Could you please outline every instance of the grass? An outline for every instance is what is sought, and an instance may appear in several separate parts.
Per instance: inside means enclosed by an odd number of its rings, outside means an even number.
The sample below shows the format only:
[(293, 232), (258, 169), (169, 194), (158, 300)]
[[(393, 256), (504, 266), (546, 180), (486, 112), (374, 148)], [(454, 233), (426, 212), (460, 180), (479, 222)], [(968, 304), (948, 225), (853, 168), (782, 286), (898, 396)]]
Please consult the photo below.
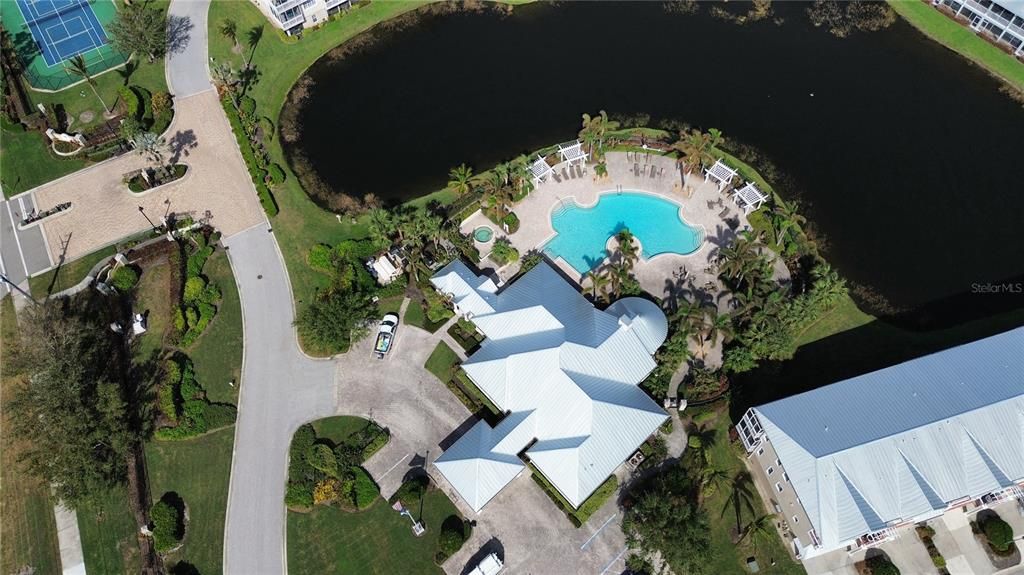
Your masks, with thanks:
[(453, 314), (449, 310), (443, 319), (437, 322), (432, 322), (427, 318), (425, 309), (422, 304), (414, 300), (409, 303), (403, 318), (403, 324), (417, 327), (431, 333), (435, 332), (448, 321)]
[(476, 331), (472, 323), (464, 319), (460, 319), (447, 330), (448, 334), (467, 352), (478, 346), (484, 337)]
[[(238, 387), (241, 375), (243, 337), (240, 301), (237, 288), (226, 252), (219, 247), (204, 265), (203, 273), (220, 287), (223, 298), (217, 309), (217, 314), (206, 330), (188, 352), (193, 361), (198, 381), (202, 384), (211, 402), (237, 403)], [(228, 384), (232, 381), (236, 383), (234, 387)]]
[(456, 373), (455, 378), (461, 386), (464, 389), (479, 403), (488, 409), (493, 415), (499, 415), (502, 413), (478, 387), (471, 380), (464, 370), (460, 369)]
[(287, 520), (288, 572), (294, 574), (349, 573), (372, 574), (439, 574), (443, 572), (433, 561), (442, 522), (451, 515), (458, 515), (458, 511), (441, 490), (429, 488), (422, 502), (422, 510), (412, 507), (411, 512), (423, 522), (427, 530), (423, 536), (415, 537), (411, 531), (411, 522), (381, 500), (364, 512), (350, 513), (333, 506), (316, 508), (310, 513), (289, 512)]
[(165, 336), (169, 327), (172, 307), (168, 297), (169, 285), (171, 278), (171, 270), (167, 261), (159, 264), (147, 267), (143, 270), (136, 288), (136, 296), (135, 309), (137, 313), (147, 313), (148, 327), (147, 332), (138, 338), (135, 352), (136, 357), (145, 360), (157, 357), (161, 353)]
[[(735, 516), (730, 505), (723, 514), (728, 502), (728, 489), (724, 486), (705, 498), (703, 505), (709, 518), (709, 522), (712, 554), (707, 566), (708, 573), (746, 573), (745, 565), (746, 557), (755, 556), (764, 574), (796, 575), (806, 573), (801, 565), (791, 560), (780, 537), (774, 537), (768, 542), (762, 543), (756, 551), (746, 540), (737, 545), (733, 542), (732, 533), (735, 528)], [(740, 448), (728, 442), (729, 417), (721, 412), (712, 424), (717, 433), (715, 443), (710, 447), (708, 456), (712, 465), (731, 476), (744, 469)], [(765, 514), (766, 510), (756, 490), (752, 488), (753, 495), (752, 506), (757, 515)], [(745, 524), (755, 517), (745, 507), (741, 514), (741, 523)], [(776, 561), (776, 565), (771, 565), (772, 558)]]
[(888, 0), (889, 5), (902, 17), (912, 25), (930, 38), (974, 62), (1017, 89), (1024, 91), (1024, 65), (1013, 57), (981, 38), (966, 26), (962, 25), (924, 2), (912, 0)]
[(203, 574), (222, 572), (223, 539), (234, 429), (230, 427), (188, 441), (168, 442), (150, 442), (145, 449), (151, 490), (154, 500), (158, 499), (166, 492), (174, 491), (185, 500), (190, 516), (183, 547), (166, 558), (165, 563), (169, 568), (182, 561), (192, 564)]
[(875, 317), (860, 310), (849, 296), (845, 296), (833, 309), (821, 317), (814, 323), (807, 327), (797, 339), (797, 347), (825, 338), (836, 333), (857, 328), (875, 321)]
[(40, 299), (78, 284), (89, 272), (99, 262), (112, 257), (116, 252), (116, 246), (108, 246), (84, 256), (76, 260), (66, 263), (47, 272), (33, 277), (29, 279), (30, 292), (34, 298)]
[(425, 368), (443, 382), (450, 380), (453, 376), (454, 370), (459, 362), (459, 358), (456, 354), (444, 341), (438, 343), (433, 351), (426, 361)]
[[(0, 573), (14, 573), (27, 566), (33, 567), (36, 573), (58, 573), (61, 569), (55, 520), (48, 487), (45, 482), (26, 473), (18, 462), (22, 445), (9, 433), (2, 433), (0, 437), (0, 475), (3, 487), (3, 496), (0, 500), (0, 538), (4, 543), (0, 548)], [(17, 325), (12, 297), (7, 295), (0, 303), (0, 350), (9, 351), (17, 338)], [(12, 372), (7, 362), (0, 390), (0, 413), (5, 413), (3, 408), (12, 398), (12, 392), (25, 382), (23, 375)], [(6, 418), (0, 420), (0, 425), (6, 425)]]
[(127, 502), (128, 495), (126, 487), (121, 486), (112, 489), (98, 497), (97, 502), (82, 506), (77, 510), (78, 522), (87, 572), (102, 574), (135, 574), (140, 572), (141, 563), (136, 536), (136, 527)]
[(3, 144), (0, 148), (0, 183), (2, 183), (4, 196), (9, 197), (36, 187), (42, 184), (81, 169), (88, 165), (88, 161), (77, 158), (61, 158), (51, 152), (46, 136), (39, 132), (3, 128), (0, 132), (0, 139)]
[(341, 445), (351, 436), (366, 427), (370, 422), (364, 418), (352, 416), (335, 416), (317, 420), (312, 423), (317, 438), (327, 439), (336, 445)]

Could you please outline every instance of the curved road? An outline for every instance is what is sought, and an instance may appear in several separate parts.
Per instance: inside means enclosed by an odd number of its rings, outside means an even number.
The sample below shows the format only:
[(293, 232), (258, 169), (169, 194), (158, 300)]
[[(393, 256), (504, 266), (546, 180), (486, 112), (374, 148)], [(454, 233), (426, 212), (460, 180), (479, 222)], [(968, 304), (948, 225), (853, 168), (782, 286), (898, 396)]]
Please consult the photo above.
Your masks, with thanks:
[[(294, 318), (293, 301), (287, 271), (274, 236), (265, 222), (224, 240), (237, 283), (242, 304), (244, 345), (243, 364), (224, 539), (224, 571), (229, 574), (256, 575), (284, 573), (286, 569), (284, 505), (287, 451), (293, 431), (307, 421), (336, 413), (332, 361), (316, 361), (300, 353), (292, 324)], [(170, 28), (178, 28), (182, 44), (168, 57), (166, 75), (170, 89), (178, 98), (211, 90), (207, 64), (207, 14), (210, 0), (172, 0), (168, 11)], [(241, 154), (224, 154), (223, 161), (241, 162)]]

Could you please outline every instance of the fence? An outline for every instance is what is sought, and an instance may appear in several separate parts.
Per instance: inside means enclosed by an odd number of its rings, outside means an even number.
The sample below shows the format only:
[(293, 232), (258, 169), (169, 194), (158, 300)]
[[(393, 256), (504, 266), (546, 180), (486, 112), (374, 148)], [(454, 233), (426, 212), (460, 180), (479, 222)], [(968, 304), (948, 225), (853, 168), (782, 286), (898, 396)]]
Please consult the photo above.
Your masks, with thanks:
[[(24, 54), (19, 54), (19, 58), (22, 62), (23, 76), (34, 89), (52, 91), (58, 91), (83, 81), (82, 77), (72, 73), (62, 67), (52, 67), (40, 72), (41, 66), (32, 66), (35, 60), (41, 61), (41, 56), (34, 56), (32, 61), (26, 63)], [(107, 45), (82, 56), (84, 57), (90, 76), (94, 76), (124, 64), (128, 59)]]

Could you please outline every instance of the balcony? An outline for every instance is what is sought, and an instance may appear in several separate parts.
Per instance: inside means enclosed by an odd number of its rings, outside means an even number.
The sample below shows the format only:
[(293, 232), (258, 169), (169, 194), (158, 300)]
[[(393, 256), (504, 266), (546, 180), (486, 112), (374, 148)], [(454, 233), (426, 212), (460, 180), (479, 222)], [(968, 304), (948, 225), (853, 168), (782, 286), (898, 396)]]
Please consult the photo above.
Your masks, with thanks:
[(284, 13), (290, 9), (302, 4), (305, 0), (282, 0), (274, 5), (274, 9), (276, 14), (278, 15), (278, 19), (281, 20)]
[(281, 25), (282, 29), (287, 31), (291, 28), (300, 24), (304, 23), (305, 19), (303, 14), (300, 10), (292, 17), (287, 20), (282, 20)]

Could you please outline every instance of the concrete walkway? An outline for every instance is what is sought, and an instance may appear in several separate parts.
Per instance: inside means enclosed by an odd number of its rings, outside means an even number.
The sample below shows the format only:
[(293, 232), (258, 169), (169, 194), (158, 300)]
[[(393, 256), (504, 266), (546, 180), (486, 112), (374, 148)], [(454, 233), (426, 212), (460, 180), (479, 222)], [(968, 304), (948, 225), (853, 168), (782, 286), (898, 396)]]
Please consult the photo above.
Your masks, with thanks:
[(173, 0), (168, 9), (168, 35), (173, 39), (165, 70), (167, 83), (172, 93), (177, 97), (185, 97), (213, 89), (208, 72), (208, 31), (207, 16), (210, 0)]
[(86, 570), (76, 511), (67, 508), (59, 502), (53, 507), (56, 521), (60, 557), (63, 575), (86, 575)]

